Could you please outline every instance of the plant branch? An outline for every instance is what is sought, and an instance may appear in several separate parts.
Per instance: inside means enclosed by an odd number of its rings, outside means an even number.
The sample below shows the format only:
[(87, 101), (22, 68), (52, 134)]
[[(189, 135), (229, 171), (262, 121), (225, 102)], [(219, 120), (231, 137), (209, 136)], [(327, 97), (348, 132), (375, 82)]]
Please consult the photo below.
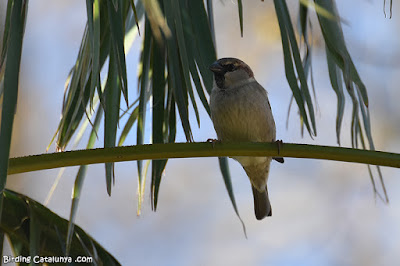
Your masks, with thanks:
[(400, 168), (400, 154), (377, 151), (364, 150), (339, 147), (284, 143), (279, 145), (279, 154), (278, 152), (278, 143), (216, 143), (203, 142), (199, 143), (177, 143), (142, 145), (70, 151), (29, 156), (10, 159), (9, 164), (8, 174), (14, 174), (54, 168), (112, 162), (117, 162), (137, 160), (177, 158), (202, 157), (249, 156), (263, 156), (323, 159), (337, 161), (362, 163), (366, 164), (386, 166)]

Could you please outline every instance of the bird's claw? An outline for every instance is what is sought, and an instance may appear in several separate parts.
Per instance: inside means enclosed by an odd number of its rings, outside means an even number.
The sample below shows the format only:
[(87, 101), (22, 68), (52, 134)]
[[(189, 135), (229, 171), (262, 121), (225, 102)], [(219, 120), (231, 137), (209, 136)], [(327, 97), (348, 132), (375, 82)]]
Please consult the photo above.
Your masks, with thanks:
[[(274, 142), (277, 144), (278, 152), (278, 156), (280, 153), (280, 149), (282, 144), (283, 144), (282, 140), (278, 140)], [(273, 159), (280, 163), (284, 163), (284, 158), (282, 157), (273, 157)]]
[(206, 140), (208, 141), (207, 142), (212, 144), (213, 149), (214, 148), (216, 143), (220, 143), (221, 141), (217, 139), (214, 139), (210, 138)]
[(280, 149), (283, 144), (283, 141), (281, 140), (277, 140), (274, 142), (276, 142), (278, 150), (278, 156), (280, 153)]

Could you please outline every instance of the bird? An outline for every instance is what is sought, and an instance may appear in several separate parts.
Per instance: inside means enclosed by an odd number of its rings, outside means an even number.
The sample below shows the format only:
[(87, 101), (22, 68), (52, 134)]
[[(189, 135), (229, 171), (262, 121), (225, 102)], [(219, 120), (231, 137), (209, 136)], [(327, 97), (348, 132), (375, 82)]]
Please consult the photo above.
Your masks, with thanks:
[[(257, 82), (251, 69), (248, 65), (239, 59), (235, 58), (221, 58), (208, 67), (214, 73), (213, 86), (210, 97), (210, 102), (211, 118), (219, 141), (223, 143), (232, 141), (239, 142), (274, 142), (276, 138), (276, 127), (266, 90)], [(274, 159), (282, 163), (284, 158), (236, 156), (232, 158), (241, 164), (250, 180), (254, 201), (254, 207), (256, 219), (261, 220), (267, 216), (272, 216), (272, 210), (268, 194), (267, 183), (270, 167), (271, 160)]]

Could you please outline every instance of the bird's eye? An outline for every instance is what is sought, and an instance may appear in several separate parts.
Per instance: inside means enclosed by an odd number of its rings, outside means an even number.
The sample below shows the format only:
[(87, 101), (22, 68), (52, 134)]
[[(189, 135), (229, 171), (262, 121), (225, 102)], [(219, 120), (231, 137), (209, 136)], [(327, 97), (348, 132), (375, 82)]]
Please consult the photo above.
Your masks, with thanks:
[(236, 66), (233, 64), (228, 64), (227, 66), (226, 64), (226, 69), (228, 72), (232, 72), (232, 71), (236, 70)]

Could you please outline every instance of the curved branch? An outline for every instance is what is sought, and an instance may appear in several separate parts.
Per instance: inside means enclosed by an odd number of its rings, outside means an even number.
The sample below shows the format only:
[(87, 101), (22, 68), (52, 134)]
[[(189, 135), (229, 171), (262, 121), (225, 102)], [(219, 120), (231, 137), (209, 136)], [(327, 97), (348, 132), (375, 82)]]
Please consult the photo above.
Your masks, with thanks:
[(159, 144), (142, 145), (70, 151), (13, 158), (10, 159), (9, 164), (8, 174), (14, 174), (54, 168), (112, 162), (117, 162), (137, 160), (200, 157), (249, 156), (272, 156), (321, 159), (337, 161), (362, 163), (366, 164), (386, 166), (400, 168), (400, 154), (377, 151), (364, 150), (339, 147), (284, 143), (279, 145), (279, 154), (278, 152), (278, 143), (216, 143), (203, 142), (199, 143), (181, 143)]

